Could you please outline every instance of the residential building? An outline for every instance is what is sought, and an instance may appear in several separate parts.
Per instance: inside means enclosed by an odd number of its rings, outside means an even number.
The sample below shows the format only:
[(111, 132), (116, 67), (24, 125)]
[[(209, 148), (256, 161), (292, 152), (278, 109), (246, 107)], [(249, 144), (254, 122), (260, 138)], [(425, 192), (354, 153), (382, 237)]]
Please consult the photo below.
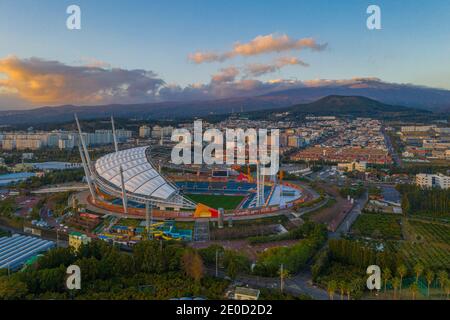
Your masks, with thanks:
[(417, 174), (416, 177), (416, 184), (422, 187), (429, 188), (435, 187), (439, 187), (442, 189), (446, 189), (450, 188), (450, 177), (442, 174)]
[(237, 300), (258, 300), (260, 295), (260, 290), (256, 289), (249, 288), (245, 287), (237, 287), (235, 288), (234, 299)]
[(151, 133), (151, 128), (149, 126), (145, 125), (144, 125), (139, 128), (139, 137), (143, 138), (147, 138), (150, 137)]
[(78, 251), (81, 245), (84, 244), (88, 244), (91, 240), (91, 238), (86, 235), (79, 232), (70, 232), (69, 235), (69, 246), (77, 251)]

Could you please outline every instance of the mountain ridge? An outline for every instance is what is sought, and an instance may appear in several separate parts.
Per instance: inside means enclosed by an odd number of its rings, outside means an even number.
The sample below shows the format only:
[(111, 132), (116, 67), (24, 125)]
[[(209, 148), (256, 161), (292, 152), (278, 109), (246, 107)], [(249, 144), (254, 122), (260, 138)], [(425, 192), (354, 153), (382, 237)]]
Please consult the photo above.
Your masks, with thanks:
[(53, 107), (49, 106), (26, 110), (14, 110), (0, 111), (0, 125), (59, 123), (73, 120), (73, 114), (77, 113), (80, 119), (96, 119), (108, 117), (112, 114), (117, 117), (161, 120), (189, 118), (228, 114), (233, 112), (251, 112), (261, 110), (283, 109), (301, 103), (310, 103), (331, 95), (348, 96), (360, 96), (376, 100), (385, 104), (430, 110), (434, 112), (450, 113), (450, 90), (438, 89), (424, 87), (392, 84), (374, 82), (361, 85), (336, 85), (309, 87), (302, 87), (291, 89), (275, 91), (257, 96), (227, 98), (211, 100), (181, 101), (173, 101), (136, 104), (118, 104), (83, 106), (68, 105)]

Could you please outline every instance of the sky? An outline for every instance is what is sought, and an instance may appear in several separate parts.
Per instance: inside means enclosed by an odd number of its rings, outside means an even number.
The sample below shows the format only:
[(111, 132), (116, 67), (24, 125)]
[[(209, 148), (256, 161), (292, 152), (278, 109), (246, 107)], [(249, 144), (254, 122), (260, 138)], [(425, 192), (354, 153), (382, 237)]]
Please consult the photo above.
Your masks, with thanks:
[[(450, 0), (388, 0), (307, 1), (259, 0), (171, 0), (92, 1), (70, 0), (0, 0), (0, 109), (14, 109), (45, 105), (77, 104), (134, 103), (173, 100), (211, 98), (263, 93), (270, 89), (322, 83), (319, 79), (338, 81), (352, 81), (356, 78), (376, 78), (386, 82), (405, 83), (450, 89)], [(371, 3), (381, 7), (382, 30), (369, 30), (366, 26), (367, 8)], [(81, 8), (81, 30), (67, 30), (66, 25), (66, 8), (74, 3)]]

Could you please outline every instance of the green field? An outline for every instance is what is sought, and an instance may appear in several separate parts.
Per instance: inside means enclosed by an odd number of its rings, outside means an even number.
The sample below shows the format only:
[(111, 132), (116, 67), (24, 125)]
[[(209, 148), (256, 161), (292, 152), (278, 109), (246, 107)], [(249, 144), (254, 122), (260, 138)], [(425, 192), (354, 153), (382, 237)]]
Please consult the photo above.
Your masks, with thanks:
[(216, 195), (208, 195), (190, 194), (185, 195), (193, 201), (197, 203), (201, 203), (215, 209), (222, 208), (228, 210), (236, 209), (245, 197), (243, 196), (238, 196)]
[(411, 219), (405, 222), (405, 236), (408, 241), (397, 242), (388, 244), (396, 250), (411, 270), (419, 262), (427, 268), (437, 270), (445, 269), (450, 270), (450, 225), (435, 223), (426, 221), (422, 221)]
[(436, 243), (421, 243), (401, 242), (393, 244), (396, 250), (409, 269), (412, 270), (416, 264), (420, 262), (426, 269), (441, 270), (450, 269), (450, 248), (448, 245)]
[(421, 240), (422, 239), (428, 242), (437, 242), (446, 244), (450, 245), (450, 225), (447, 225), (429, 222), (418, 221), (414, 220), (410, 220), (409, 222), (413, 229), (417, 240)]
[(355, 235), (374, 238), (377, 239), (383, 239), (400, 240), (402, 237), (401, 225), (400, 224), (401, 218), (396, 215), (384, 213), (366, 213), (359, 216), (352, 227), (352, 233)]

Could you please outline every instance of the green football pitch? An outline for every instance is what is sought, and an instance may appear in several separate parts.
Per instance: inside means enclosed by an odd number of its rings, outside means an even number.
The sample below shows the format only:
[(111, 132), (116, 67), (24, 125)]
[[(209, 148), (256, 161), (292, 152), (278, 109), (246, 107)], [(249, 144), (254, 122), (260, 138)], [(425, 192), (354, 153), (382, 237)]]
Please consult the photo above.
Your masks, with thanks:
[(236, 209), (245, 197), (243, 196), (239, 196), (217, 195), (211, 195), (191, 194), (187, 194), (186, 197), (197, 203), (201, 203), (215, 209), (222, 208), (225, 210), (229, 210)]

